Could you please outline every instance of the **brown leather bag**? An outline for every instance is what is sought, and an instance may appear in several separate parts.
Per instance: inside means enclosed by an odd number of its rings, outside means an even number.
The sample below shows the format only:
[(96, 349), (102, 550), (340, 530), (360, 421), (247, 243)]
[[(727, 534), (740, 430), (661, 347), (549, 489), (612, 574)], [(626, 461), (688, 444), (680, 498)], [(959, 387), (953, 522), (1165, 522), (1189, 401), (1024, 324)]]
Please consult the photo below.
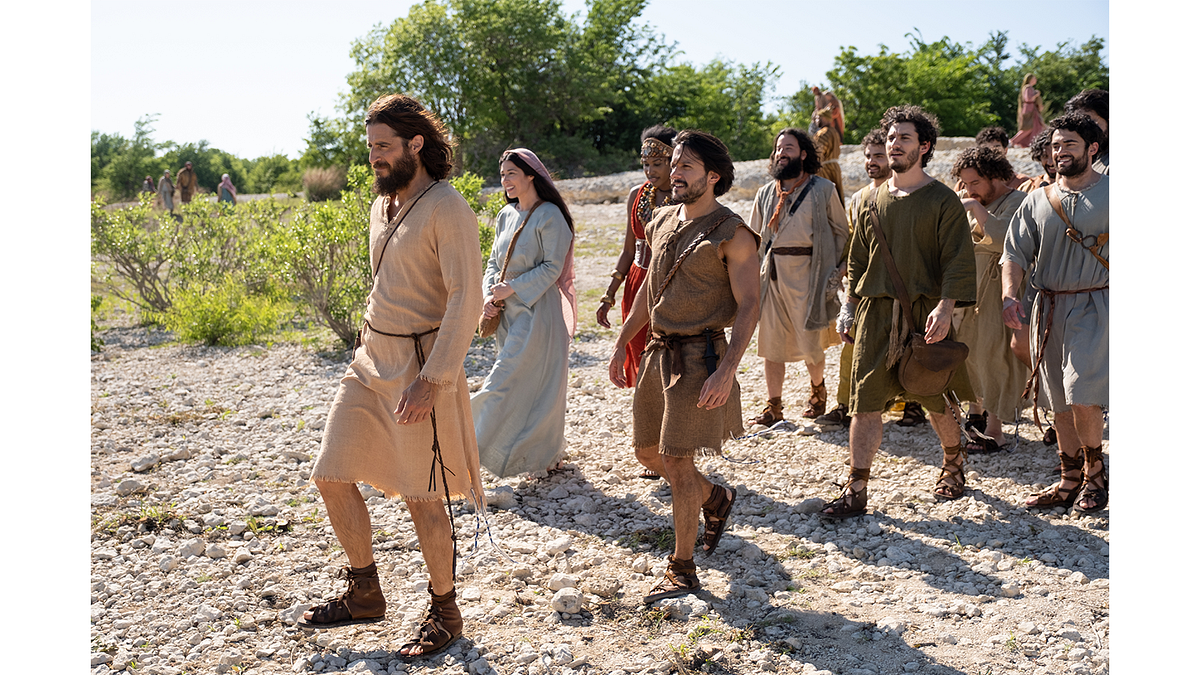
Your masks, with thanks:
[(891, 253), (878, 218), (877, 203), (873, 192), (869, 208), (869, 212), (879, 247), (903, 308), (905, 317), (912, 328), (898, 366), (898, 378), (905, 391), (918, 396), (937, 396), (945, 391), (956, 368), (966, 360), (970, 349), (967, 345), (947, 338), (932, 344), (926, 344), (923, 332), (918, 331), (910, 299)]
[[(504, 300), (494, 300), (490, 303), (501, 311), (494, 316), (489, 318), (481, 312), (478, 323), (478, 333), (481, 338), (485, 338), (494, 334), (499, 325), (504, 306)], [(517, 239), (525, 227), (533, 213), (544, 202), (539, 200), (529, 211), (511, 239), (502, 265), (500, 275), (497, 284), (504, 282), (507, 270)]]

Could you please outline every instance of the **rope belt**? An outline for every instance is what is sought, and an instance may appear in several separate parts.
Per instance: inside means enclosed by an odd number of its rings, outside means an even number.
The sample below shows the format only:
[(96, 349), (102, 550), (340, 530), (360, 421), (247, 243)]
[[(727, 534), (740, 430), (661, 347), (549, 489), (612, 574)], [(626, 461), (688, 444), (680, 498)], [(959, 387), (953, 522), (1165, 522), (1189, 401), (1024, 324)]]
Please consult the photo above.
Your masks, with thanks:
[[(452, 567), (452, 579), (456, 574), (457, 552), (457, 541), (446, 474), (455, 475), (452, 470), (446, 469), (438, 438), (436, 418), (436, 411), (431, 408), (430, 417), (433, 433), (431, 451), (433, 456), (432, 460), (428, 486), (430, 492), (436, 492), (437, 475), (439, 467), (450, 521), (453, 550)], [(375, 333), (390, 337), (407, 338), (413, 340), (419, 369), (424, 367), (426, 358), (420, 338), (437, 332), (441, 326), (420, 333), (404, 334), (396, 334), (384, 332), (374, 328), (369, 322), (364, 320), (365, 327)]]
[[(811, 256), (813, 252), (813, 247), (809, 246), (805, 247), (776, 247), (771, 249), (769, 253), (773, 256), (775, 255), (790, 256)], [(772, 281), (777, 280), (777, 276), (776, 267), (772, 261), (770, 268), (770, 277)]]
[(1037, 351), (1037, 358), (1029, 378), (1022, 393), (1022, 399), (1028, 399), (1031, 393), (1033, 397), (1035, 423), (1040, 431), (1042, 430), (1038, 410), (1038, 396), (1040, 389), (1040, 367), (1044, 357), (1044, 345), (1049, 336), (1055, 304), (1056, 297), (1060, 295), (1069, 295), (1089, 293), (1109, 289), (1105, 286), (1071, 291), (1054, 291), (1038, 288), (1038, 313), (1045, 318), (1045, 323), (1038, 335), (1036, 343)]
[(703, 357), (709, 376), (715, 372), (717, 359), (715, 348), (716, 342), (725, 342), (725, 336), (724, 331), (715, 331), (711, 329), (705, 329), (703, 333), (696, 335), (664, 335), (650, 332), (644, 352), (649, 352), (664, 348), (668, 351), (669, 357), (666, 362), (669, 379), (668, 386), (664, 389), (670, 389), (686, 373), (686, 367), (682, 352), (681, 345), (688, 343), (706, 342), (706, 349)]

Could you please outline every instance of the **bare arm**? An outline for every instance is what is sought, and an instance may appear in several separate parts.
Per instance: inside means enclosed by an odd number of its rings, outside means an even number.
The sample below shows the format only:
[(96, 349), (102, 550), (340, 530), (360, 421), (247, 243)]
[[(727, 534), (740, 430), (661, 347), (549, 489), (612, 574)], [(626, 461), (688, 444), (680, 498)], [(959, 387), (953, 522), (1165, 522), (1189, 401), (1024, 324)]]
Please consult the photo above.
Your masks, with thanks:
[(705, 382), (696, 406), (711, 410), (726, 404), (735, 377), (737, 368), (754, 332), (758, 322), (760, 311), (759, 301), (760, 295), (759, 268), (756, 242), (750, 231), (744, 227), (739, 227), (732, 238), (721, 244), (719, 251), (728, 269), (732, 293), (738, 307), (733, 326), (729, 345), (716, 370)]
[[(634, 236), (632, 220), (633, 216), (633, 208), (640, 186), (631, 189), (627, 198), (626, 209), (627, 222), (622, 252), (617, 260), (615, 269), (627, 277), (634, 259), (636, 237)], [(608, 318), (608, 313), (612, 306), (602, 301), (596, 312), (596, 319), (598, 324), (606, 328), (612, 328)], [(612, 278), (606, 291), (606, 296), (615, 298), (615, 294), (622, 284), (620, 280)]]
[(624, 369), (625, 357), (625, 347), (641, 328), (649, 322), (649, 310), (648, 283), (643, 283), (636, 293), (631, 312), (621, 327), (610, 361), (609, 368), (610, 381), (617, 387), (623, 387), (627, 386)]
[(1024, 276), (1024, 270), (1017, 264), (1010, 260), (1002, 263), (1002, 299), (1003, 303), (1002, 316), (1005, 325), (1015, 330), (1019, 330), (1022, 326), (1021, 318), (1025, 318), (1021, 300), (1017, 295)]

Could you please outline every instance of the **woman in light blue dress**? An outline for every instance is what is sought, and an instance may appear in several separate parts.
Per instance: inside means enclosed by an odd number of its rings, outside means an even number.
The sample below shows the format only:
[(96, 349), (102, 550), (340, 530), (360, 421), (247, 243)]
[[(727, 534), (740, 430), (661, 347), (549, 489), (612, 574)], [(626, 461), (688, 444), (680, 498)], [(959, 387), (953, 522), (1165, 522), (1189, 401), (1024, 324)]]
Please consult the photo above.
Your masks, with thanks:
[[(500, 478), (550, 468), (565, 448), (565, 418), (569, 345), (576, 326), (573, 257), (573, 219), (544, 166), (531, 151), (521, 148), (506, 151), (500, 160), (501, 185), (509, 204), (498, 214), (495, 239), (483, 278), (484, 303), (481, 314), (491, 317), (499, 311), (501, 319), (496, 332), (497, 358), (491, 371), (470, 401), (482, 465)], [(502, 283), (499, 278), (510, 243), (528, 216), (528, 220), (517, 239)], [(504, 301), (502, 309), (492, 301)]]

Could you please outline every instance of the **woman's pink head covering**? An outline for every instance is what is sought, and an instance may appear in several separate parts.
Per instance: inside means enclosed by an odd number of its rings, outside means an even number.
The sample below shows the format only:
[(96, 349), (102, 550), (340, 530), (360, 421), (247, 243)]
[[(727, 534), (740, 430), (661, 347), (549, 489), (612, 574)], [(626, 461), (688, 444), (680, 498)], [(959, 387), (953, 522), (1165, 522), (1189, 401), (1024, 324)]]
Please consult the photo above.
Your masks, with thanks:
[[(574, 238), (572, 238), (560, 276), (555, 282), (560, 292), (564, 321), (570, 337), (574, 336), (577, 326), (577, 312), (576, 293), (574, 283), (575, 274), (573, 261), (574, 255)], [(553, 180), (549, 172), (539, 158), (530, 150), (526, 148), (513, 148), (504, 153), (517, 155), (532, 169), (553, 186)]]

